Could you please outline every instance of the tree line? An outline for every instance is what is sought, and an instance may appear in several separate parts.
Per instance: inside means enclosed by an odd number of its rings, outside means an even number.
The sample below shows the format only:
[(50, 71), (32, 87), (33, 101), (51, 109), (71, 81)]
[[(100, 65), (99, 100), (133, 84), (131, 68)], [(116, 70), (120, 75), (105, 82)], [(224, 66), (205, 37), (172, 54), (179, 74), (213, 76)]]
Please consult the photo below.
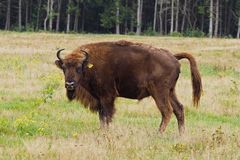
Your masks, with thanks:
[(235, 37), (239, 38), (240, 34), (240, 0), (0, 0), (0, 29), (23, 31), (38, 31), (40, 30), (56, 32), (78, 32), (105, 33), (128, 34), (140, 34), (181, 35), (193, 36), (202, 35), (213, 37)]

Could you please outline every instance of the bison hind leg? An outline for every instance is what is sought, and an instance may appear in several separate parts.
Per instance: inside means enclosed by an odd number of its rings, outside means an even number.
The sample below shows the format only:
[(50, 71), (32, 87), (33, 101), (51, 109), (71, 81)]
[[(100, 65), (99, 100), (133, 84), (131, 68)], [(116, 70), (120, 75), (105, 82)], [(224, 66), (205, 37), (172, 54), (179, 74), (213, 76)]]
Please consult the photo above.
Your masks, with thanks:
[(174, 90), (173, 89), (170, 93), (170, 100), (173, 110), (174, 113), (178, 122), (178, 127), (180, 135), (182, 135), (184, 133), (185, 129), (184, 110), (183, 106), (179, 101), (177, 98), (176, 94)]
[(172, 106), (170, 105), (169, 96), (169, 92), (170, 92), (168, 87), (163, 84), (159, 84), (155, 85), (154, 84), (150, 84), (149, 91), (150, 89), (150, 93), (154, 100), (155, 100), (156, 104), (162, 115), (162, 119), (159, 130), (162, 134), (165, 130), (169, 122), (170, 122), (171, 116), (173, 112)]

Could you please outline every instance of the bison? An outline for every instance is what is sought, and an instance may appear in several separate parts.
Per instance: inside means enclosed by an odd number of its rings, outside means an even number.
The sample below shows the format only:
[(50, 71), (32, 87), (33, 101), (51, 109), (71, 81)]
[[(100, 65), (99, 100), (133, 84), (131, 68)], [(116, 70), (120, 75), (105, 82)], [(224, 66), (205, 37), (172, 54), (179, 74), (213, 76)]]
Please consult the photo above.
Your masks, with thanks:
[(149, 45), (139, 43), (135, 43), (122, 40), (123, 41), (111, 42), (102, 42), (83, 45), (73, 51), (64, 58), (59, 57), (62, 49), (57, 52), (57, 59), (54, 64), (63, 71), (65, 78), (66, 95), (70, 101), (74, 99), (79, 101), (93, 112), (98, 112), (100, 121), (100, 127), (106, 127), (111, 122), (114, 112), (115, 112), (114, 101), (116, 97), (122, 97), (140, 100), (151, 95), (155, 101), (157, 106), (161, 113), (162, 119), (159, 130), (161, 134), (164, 131), (170, 120), (172, 113), (174, 113), (178, 122), (178, 128), (181, 135), (184, 131), (184, 108), (177, 98), (175, 91), (175, 87), (180, 73), (180, 64), (178, 60), (185, 58), (189, 60), (190, 65), (193, 93), (193, 104), (198, 105), (201, 96), (202, 88), (201, 78), (195, 60), (192, 55), (185, 53), (180, 53), (173, 55), (169, 50), (155, 48)]

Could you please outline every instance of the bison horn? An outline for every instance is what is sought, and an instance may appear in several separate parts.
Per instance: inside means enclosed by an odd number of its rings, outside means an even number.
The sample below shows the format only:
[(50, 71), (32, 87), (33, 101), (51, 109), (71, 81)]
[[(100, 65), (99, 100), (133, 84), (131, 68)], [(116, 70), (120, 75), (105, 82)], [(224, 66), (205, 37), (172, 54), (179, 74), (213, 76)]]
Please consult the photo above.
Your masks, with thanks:
[(62, 60), (60, 56), (60, 52), (64, 50), (65, 49), (61, 49), (57, 51), (57, 57), (61, 62)]
[(89, 55), (86, 51), (82, 50), (80, 51), (84, 52), (85, 57), (83, 61), (83, 62), (87, 62), (89, 58)]

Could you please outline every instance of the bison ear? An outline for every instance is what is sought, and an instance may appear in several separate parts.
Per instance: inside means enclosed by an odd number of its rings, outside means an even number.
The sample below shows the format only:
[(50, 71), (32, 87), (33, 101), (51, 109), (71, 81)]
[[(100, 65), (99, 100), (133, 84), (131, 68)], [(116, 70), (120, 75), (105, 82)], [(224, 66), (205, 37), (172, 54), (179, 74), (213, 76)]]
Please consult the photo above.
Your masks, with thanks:
[(58, 68), (63, 69), (62, 66), (63, 65), (61, 61), (60, 60), (56, 60), (55, 63)]

